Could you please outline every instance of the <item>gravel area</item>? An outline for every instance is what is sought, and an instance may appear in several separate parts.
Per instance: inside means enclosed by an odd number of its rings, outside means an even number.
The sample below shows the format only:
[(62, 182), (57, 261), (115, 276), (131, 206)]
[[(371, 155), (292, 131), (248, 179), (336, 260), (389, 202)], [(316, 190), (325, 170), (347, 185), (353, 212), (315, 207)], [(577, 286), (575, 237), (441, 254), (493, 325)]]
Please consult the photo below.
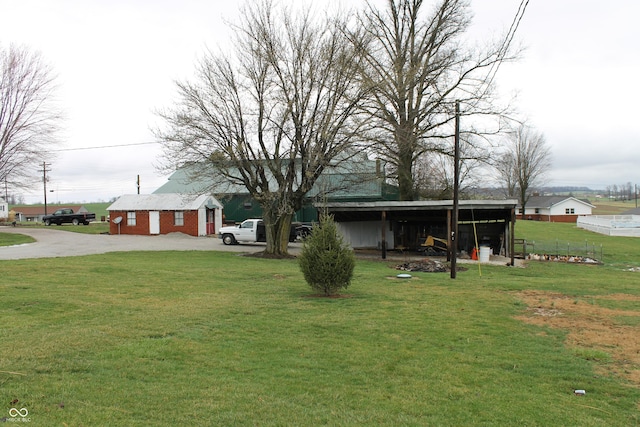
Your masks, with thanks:
[[(179, 233), (172, 233), (167, 235), (145, 236), (100, 234), (96, 235), (78, 233), (47, 228), (10, 227), (0, 226), (0, 232), (25, 234), (34, 238), (37, 242), (13, 246), (0, 246), (0, 260), (77, 256), (122, 251), (159, 251), (168, 250), (191, 251), (221, 251), (244, 252), (258, 252), (264, 250), (265, 244), (258, 243), (226, 246), (216, 237), (195, 237)], [(292, 243), (289, 250), (293, 254), (298, 253), (301, 247), (301, 243)]]

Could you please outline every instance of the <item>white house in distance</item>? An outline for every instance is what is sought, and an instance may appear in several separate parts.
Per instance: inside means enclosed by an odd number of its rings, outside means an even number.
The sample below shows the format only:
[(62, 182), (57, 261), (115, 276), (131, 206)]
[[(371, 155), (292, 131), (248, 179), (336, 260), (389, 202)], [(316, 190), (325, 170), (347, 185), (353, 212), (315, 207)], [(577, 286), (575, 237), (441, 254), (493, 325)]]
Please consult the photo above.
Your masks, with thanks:
[(531, 196), (527, 202), (525, 208), (525, 212), (522, 211), (522, 206), (518, 204), (517, 219), (523, 219), (553, 222), (569, 222), (576, 223), (578, 216), (592, 215), (592, 210), (596, 207), (587, 201), (570, 196)]
[(0, 198), (0, 220), (8, 220), (9, 215), (8, 204), (3, 198)]

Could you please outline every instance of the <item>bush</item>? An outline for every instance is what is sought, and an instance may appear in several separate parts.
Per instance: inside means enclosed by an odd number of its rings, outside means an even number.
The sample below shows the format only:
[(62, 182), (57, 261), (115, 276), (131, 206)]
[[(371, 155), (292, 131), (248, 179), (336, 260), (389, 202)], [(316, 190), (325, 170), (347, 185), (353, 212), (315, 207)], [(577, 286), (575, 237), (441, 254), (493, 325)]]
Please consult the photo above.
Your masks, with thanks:
[(314, 290), (321, 292), (326, 296), (330, 296), (338, 294), (342, 288), (347, 288), (351, 281), (355, 264), (355, 258), (351, 248), (344, 242), (331, 215), (322, 215), (319, 225), (314, 227), (312, 233), (304, 241), (302, 252), (299, 258), (300, 267), (306, 281)]

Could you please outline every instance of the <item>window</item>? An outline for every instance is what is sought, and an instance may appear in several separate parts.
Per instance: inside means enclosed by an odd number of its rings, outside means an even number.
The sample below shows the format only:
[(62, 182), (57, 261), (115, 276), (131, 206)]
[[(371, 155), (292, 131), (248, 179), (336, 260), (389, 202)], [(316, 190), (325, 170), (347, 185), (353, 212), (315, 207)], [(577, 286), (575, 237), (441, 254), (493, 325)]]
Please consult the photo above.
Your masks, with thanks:
[(243, 206), (245, 210), (251, 210), (252, 208), (252, 203), (249, 201), (247, 201), (243, 203)]
[(565, 211), (566, 214), (575, 214), (575, 209), (573, 208), (566, 208)]
[(536, 214), (540, 214), (540, 208), (535, 208), (535, 212)]
[(134, 211), (131, 211), (127, 212), (127, 225), (131, 226), (135, 226), (136, 224), (136, 212)]
[(177, 226), (183, 226), (184, 224), (184, 212), (182, 211), (175, 211), (174, 214), (174, 225)]

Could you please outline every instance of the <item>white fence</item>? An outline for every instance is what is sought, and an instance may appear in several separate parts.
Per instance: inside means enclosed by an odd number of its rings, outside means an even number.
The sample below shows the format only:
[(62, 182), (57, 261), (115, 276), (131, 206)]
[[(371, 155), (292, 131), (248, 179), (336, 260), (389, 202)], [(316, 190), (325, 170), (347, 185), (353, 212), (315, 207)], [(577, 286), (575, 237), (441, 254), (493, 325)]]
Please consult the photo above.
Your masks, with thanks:
[(577, 226), (581, 228), (602, 234), (611, 236), (634, 237), (640, 237), (640, 215), (596, 215), (592, 216), (579, 216), (577, 220)]

